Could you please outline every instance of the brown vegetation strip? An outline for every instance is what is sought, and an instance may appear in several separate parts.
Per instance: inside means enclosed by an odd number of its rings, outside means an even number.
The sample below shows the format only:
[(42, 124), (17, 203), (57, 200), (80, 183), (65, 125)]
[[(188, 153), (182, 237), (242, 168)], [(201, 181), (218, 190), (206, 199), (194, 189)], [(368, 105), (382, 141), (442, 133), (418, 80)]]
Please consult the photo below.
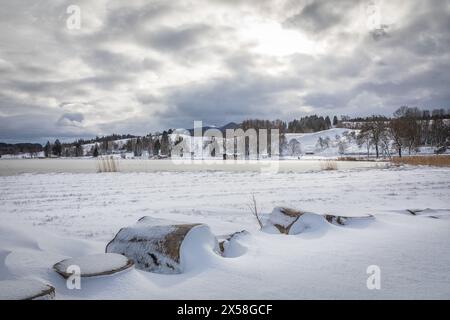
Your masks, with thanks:
[(420, 165), (434, 166), (441, 167), (450, 167), (450, 155), (434, 155), (432, 156), (415, 156), (401, 157), (403, 158), (396, 157), (392, 159), (392, 162), (396, 164)]

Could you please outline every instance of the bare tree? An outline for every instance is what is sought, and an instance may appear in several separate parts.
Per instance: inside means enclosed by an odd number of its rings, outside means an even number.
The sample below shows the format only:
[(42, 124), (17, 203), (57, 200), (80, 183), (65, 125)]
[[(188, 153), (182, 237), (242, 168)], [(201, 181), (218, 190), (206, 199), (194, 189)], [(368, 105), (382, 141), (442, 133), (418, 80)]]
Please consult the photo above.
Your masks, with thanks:
[(386, 124), (387, 118), (380, 116), (372, 116), (368, 122), (364, 123), (361, 129), (361, 133), (364, 135), (368, 135), (370, 139), (375, 148), (376, 153), (376, 157), (379, 158), (379, 150), (381, 146), (383, 137), (386, 133)]
[(348, 146), (346, 141), (344, 140), (339, 140), (337, 144), (338, 146), (338, 151), (340, 155), (344, 155), (346, 151)]
[(256, 200), (254, 194), (252, 194), (252, 204), (251, 202), (248, 206), (250, 210), (257, 220), (260, 227), (260, 229), (264, 228), (258, 212)]
[(356, 138), (357, 143), (360, 149), (364, 144), (366, 147), (367, 153), (367, 157), (370, 158), (370, 149), (372, 144), (372, 140), (370, 136), (369, 131), (361, 131)]
[(386, 133), (382, 135), (381, 140), (381, 149), (385, 157), (391, 158), (391, 149), (390, 151), (391, 144), (391, 140), (390, 136), (386, 130)]
[(395, 111), (394, 114), (395, 119), (391, 120), (390, 125), (390, 133), (396, 147), (401, 158), (402, 154), (402, 148), (407, 147), (410, 155), (413, 149), (420, 145), (421, 137), (421, 126), (419, 120), (423, 113), (417, 108), (410, 108), (406, 106), (402, 106), (402, 107)]
[(297, 141), (299, 140), (293, 139), (291, 140), (290, 140), (287, 147), (288, 147), (289, 155), (292, 156), (297, 156), (301, 154), (301, 146), (300, 142)]
[(398, 152), (399, 157), (402, 157), (402, 149), (404, 145), (404, 140), (405, 122), (400, 118), (396, 119), (393, 119), (390, 121), (389, 130), (391, 137)]

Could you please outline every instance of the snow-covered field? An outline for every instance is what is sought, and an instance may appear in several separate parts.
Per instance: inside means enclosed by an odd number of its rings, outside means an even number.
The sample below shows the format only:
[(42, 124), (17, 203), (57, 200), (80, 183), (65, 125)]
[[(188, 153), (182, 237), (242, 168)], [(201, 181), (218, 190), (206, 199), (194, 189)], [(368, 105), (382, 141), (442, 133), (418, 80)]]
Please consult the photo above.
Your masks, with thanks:
[[(200, 299), (303, 299), (337, 299), (450, 298), (450, 170), (446, 168), (410, 167), (356, 168), (333, 171), (286, 171), (271, 175), (248, 171), (145, 172), (20, 174), (0, 177), (0, 279), (36, 279), (55, 286), (57, 299)], [(143, 216), (193, 223), (206, 223), (215, 235), (222, 235), (246, 229), (250, 234), (237, 240), (234, 258), (223, 257), (205, 248), (199, 248), (198, 258), (180, 275), (163, 275), (133, 269), (114, 275), (82, 279), (82, 290), (68, 290), (63, 278), (50, 268), (61, 259), (105, 252), (106, 245), (122, 227), (132, 225)], [(347, 216), (374, 215), (374, 220), (342, 226), (325, 223), (312, 224), (300, 235), (284, 235), (262, 232), (247, 206), (253, 193), (261, 212), (270, 213), (274, 207), (285, 206), (323, 214), (334, 214)], [(369, 290), (366, 285), (367, 267), (377, 265), (381, 270), (381, 290)], [(405, 209), (428, 209), (422, 214), (412, 215)]]

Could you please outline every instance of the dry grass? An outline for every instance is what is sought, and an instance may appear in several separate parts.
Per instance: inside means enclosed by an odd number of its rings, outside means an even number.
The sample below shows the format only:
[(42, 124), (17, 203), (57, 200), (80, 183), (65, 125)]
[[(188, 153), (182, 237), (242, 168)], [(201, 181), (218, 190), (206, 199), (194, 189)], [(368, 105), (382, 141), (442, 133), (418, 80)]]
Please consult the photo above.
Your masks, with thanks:
[(337, 170), (337, 163), (335, 161), (329, 160), (327, 160), (322, 163), (321, 164), (321, 169), (326, 171), (330, 171)]
[(355, 157), (347, 156), (343, 157), (339, 157), (338, 160), (339, 161), (351, 161), (349, 162), (361, 161)]
[(108, 172), (118, 172), (119, 170), (118, 165), (118, 161), (111, 156), (112, 157), (98, 158), (97, 161), (97, 170), (99, 173)]
[(395, 164), (400, 164), (417, 165), (415, 166), (424, 165), (429, 166), (446, 167), (450, 167), (450, 155), (431, 155), (429, 156), (409, 156), (400, 158), (398, 157), (394, 157), (391, 161)]

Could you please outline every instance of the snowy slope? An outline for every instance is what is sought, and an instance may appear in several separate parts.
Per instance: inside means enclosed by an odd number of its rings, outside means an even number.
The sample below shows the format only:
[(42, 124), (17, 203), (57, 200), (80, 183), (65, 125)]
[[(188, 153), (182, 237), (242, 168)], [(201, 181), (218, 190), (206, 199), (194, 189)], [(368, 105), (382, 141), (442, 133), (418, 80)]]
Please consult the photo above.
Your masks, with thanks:
[[(341, 128), (334, 128), (327, 130), (313, 133), (297, 134), (286, 134), (286, 141), (288, 145), (294, 140), (298, 141), (300, 144), (300, 152), (292, 153), (289, 147), (284, 151), (287, 156), (301, 156), (307, 154), (312, 154), (327, 157), (335, 157), (340, 155), (339, 150), (339, 142), (345, 144), (345, 154), (354, 154), (367, 152), (363, 149), (359, 148), (355, 140), (349, 136), (353, 132), (356, 136), (360, 131)], [(320, 147), (318, 144), (319, 138), (329, 141), (327, 146)]]

